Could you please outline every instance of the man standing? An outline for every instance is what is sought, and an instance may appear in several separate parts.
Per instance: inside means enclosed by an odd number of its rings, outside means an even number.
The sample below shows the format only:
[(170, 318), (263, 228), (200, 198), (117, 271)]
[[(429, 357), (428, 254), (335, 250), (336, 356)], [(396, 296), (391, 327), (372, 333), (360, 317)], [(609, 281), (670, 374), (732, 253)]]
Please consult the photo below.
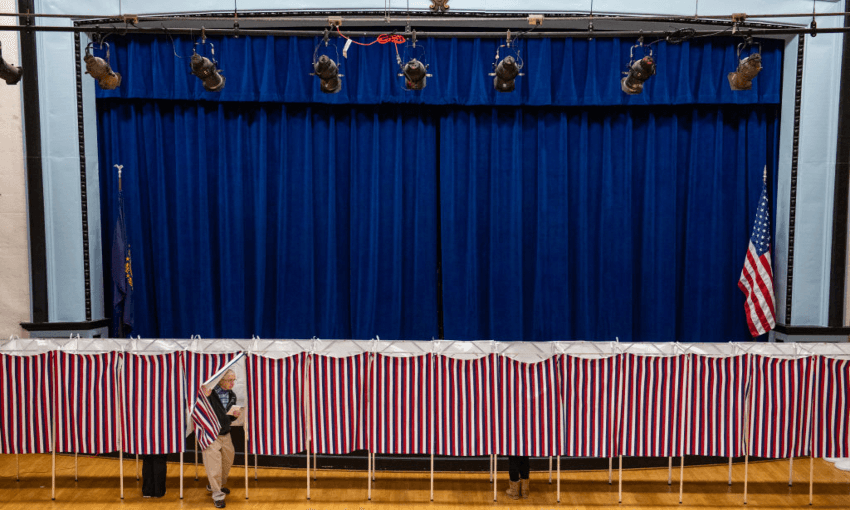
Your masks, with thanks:
[(222, 377), (218, 384), (211, 390), (204, 386), (203, 391), (216, 414), (221, 427), (217, 438), (209, 447), (203, 450), (203, 461), (209, 482), (207, 489), (211, 493), (216, 508), (225, 508), (225, 496), (231, 492), (225, 487), (230, 469), (233, 463), (235, 452), (230, 434), (231, 424), (241, 415), (241, 409), (235, 408), (236, 396), (232, 389), (236, 380), (236, 375), (232, 370), (228, 370)]

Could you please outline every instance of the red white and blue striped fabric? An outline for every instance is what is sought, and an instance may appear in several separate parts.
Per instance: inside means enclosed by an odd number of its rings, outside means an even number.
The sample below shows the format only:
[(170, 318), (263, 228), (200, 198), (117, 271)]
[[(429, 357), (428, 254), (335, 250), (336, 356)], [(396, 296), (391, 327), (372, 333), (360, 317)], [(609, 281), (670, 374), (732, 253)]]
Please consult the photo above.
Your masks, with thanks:
[(384, 454), (431, 454), (431, 420), (433, 411), (431, 393), (431, 379), (433, 372), (431, 353), (422, 356), (406, 357), (396, 357), (376, 354), (373, 364), (374, 373), (370, 385), (371, 404), (369, 412), (369, 425), (371, 433), (370, 448), (373, 453)]
[(184, 358), (187, 388), (187, 395), (189, 399), (188, 406), (192, 409), (199, 394), (200, 386), (240, 353), (201, 353), (188, 351), (184, 353)]
[(503, 356), (499, 358), (499, 385), (497, 435), (497, 454), (515, 456), (553, 456), (562, 454), (563, 450), (562, 420), (560, 396), (560, 383), (556, 357), (537, 363), (524, 363)]
[(184, 451), (184, 436), (186, 428), (184, 367), (180, 351), (157, 355), (145, 355), (125, 354), (121, 391), (123, 404), (122, 414), (123, 418), (122, 429), (123, 449), (130, 454), (164, 454)]
[(304, 395), (305, 375), (307, 355), (303, 352), (292, 356), (278, 359), (249, 354), (246, 369), (248, 382), (247, 389), (249, 425), (249, 453), (264, 455), (284, 455), (297, 453), (306, 450)]
[(810, 379), (813, 357), (794, 359), (769, 358), (761, 355), (752, 355), (753, 368), (750, 421), (750, 455), (769, 458), (784, 458), (808, 455), (810, 450), (810, 407), (812, 396)]
[(690, 455), (717, 456), (744, 456), (745, 428), (745, 418), (747, 406), (746, 394), (750, 380), (751, 361), (749, 355), (726, 357), (714, 357), (695, 355), (691, 358), (690, 396), (691, 400), (687, 426), (685, 454)]
[(850, 457), (850, 398), (850, 361), (824, 357), (818, 357), (817, 362), (817, 372), (815, 378), (816, 397), (814, 401), (813, 418), (814, 429), (813, 436), (812, 455), (816, 457), (836, 457), (843, 458)]
[(204, 451), (216, 440), (221, 430), (221, 424), (212, 406), (206, 396), (200, 390), (195, 397), (195, 402), (192, 409), (192, 417), (199, 448)]
[(50, 402), (51, 398), (50, 383), (50, 352), (38, 355), (28, 356), (0, 355), (0, 453), (6, 454), (21, 453), (43, 453), (51, 451), (50, 438)]
[(628, 353), (623, 356), (623, 382), (624, 392), (620, 422), (621, 436), (619, 454), (626, 456), (651, 456), (664, 457), (681, 455), (684, 424), (687, 355), (665, 357), (636, 355)]
[(478, 359), (464, 360), (443, 356), (436, 356), (435, 400), (436, 414), (434, 454), (456, 456), (483, 456), (492, 454), (495, 450), (495, 431), (494, 426), (497, 406), (496, 389), (498, 358), (495, 353)]
[(574, 457), (611, 457), (615, 455), (617, 434), (617, 418), (619, 410), (619, 400), (620, 356), (592, 359), (563, 355), (561, 360), (562, 400), (564, 406), (565, 424), (564, 455)]
[(74, 452), (88, 454), (99, 454), (117, 451), (119, 434), (118, 419), (118, 362), (122, 353), (112, 352), (97, 354), (72, 354), (65, 352), (55, 352), (54, 357), (54, 394), (56, 398), (54, 404), (57, 428), (56, 433), (56, 451), (61, 452)]
[(344, 454), (367, 447), (366, 417), (367, 399), (368, 353), (363, 353), (353, 356), (341, 358), (319, 355), (314, 355), (311, 370), (311, 434), (314, 452), (326, 454)]

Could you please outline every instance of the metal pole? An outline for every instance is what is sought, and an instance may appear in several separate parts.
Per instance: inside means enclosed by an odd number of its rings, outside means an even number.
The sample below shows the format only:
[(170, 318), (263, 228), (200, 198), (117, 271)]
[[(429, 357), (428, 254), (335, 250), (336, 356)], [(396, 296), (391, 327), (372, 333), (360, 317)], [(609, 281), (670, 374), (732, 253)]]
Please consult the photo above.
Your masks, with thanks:
[(609, 477), (608, 481), (609, 485), (612, 485), (612, 457), (609, 457)]
[[(182, 450), (179, 457), (179, 467), (180, 471), (179, 480), (179, 499), (183, 500), (184, 478), (184, 458)], [(138, 454), (137, 456), (137, 466), (138, 464)]]
[(317, 458), (316, 453), (314, 448), (313, 455), (313, 480), (317, 480), (317, 475), (316, 470), (317, 472), (316, 466), (317, 468)]
[(375, 473), (376, 468), (375, 467), (376, 459), (376, 455), (373, 451), (371, 459), (372, 464), (371, 473), (371, 481), (374, 482), (376, 478)]
[(139, 469), (139, 455), (138, 452), (135, 456), (135, 470), (136, 481), (140, 480)]
[(490, 483), (493, 483), (493, 454), (490, 454), (490, 474)]
[(622, 455), (620, 455), (619, 458), (619, 468), (618, 466), (619, 472), (619, 503), (622, 503)]
[[(249, 497), (249, 484), (248, 480), (249, 462), (248, 439), (248, 429), (247, 420), (245, 420), (243, 425), (244, 429), (244, 442), (245, 464), (245, 499), (247, 500)], [(256, 466), (255, 468), (255, 480), (256, 478)]]
[(497, 501), (497, 462), (498, 458), (495, 453), (493, 456), (493, 474), (492, 478), (493, 482), (493, 502)]
[(683, 454), (681, 458), (680, 477), (679, 500), (679, 504), (682, 504), (683, 494), (683, 489), (684, 467), (684, 456)]
[(744, 490), (744, 498), (743, 500), (744, 504), (747, 504), (747, 500), (748, 480), (748, 452), (745, 456), (745, 467)]
[(556, 486), (557, 498), (557, 502), (560, 503), (560, 455), (558, 455), (557, 458), (557, 470), (556, 481), (557, 479)]
[(434, 491), (434, 455), (432, 451), (431, 455), (430, 476), (430, 485), (431, 483), (430, 492), (430, 501), (434, 501), (434, 495), (433, 497)]
[(371, 500), (371, 488), (372, 484), (371, 477), (371, 452), (367, 452), (367, 496), (368, 500)]
[(811, 506), (813, 503), (813, 480), (814, 456), (810, 456), (810, 466), (809, 489), (809, 505)]
[(731, 455), (729, 458), (729, 468), (728, 485), (731, 486), (732, 484), (732, 471), (733, 459)]
[(120, 489), (120, 499), (124, 500), (124, 494), (123, 473), (124, 475), (123, 466), (123, 450), (120, 444), (120, 435), (119, 437), (119, 467)]
[(258, 467), (258, 455), (259, 454), (255, 453), (255, 466), (254, 479), (257, 480), (258, 480), (258, 473), (257, 475)]
[(788, 485), (791, 486), (793, 485), (793, 455), (789, 460), (789, 480)]
[(668, 457), (668, 486), (672, 484), (672, 457)]
[(74, 455), (75, 463), (75, 482), (79, 481), (78, 480), (78, 454), (76, 451)]
[(310, 442), (308, 439), (307, 448), (306, 462), (307, 478), (307, 492), (306, 499), (310, 501)]
[(198, 463), (199, 465), (198, 456), (198, 444), (197, 433), (195, 434), (194, 445), (194, 453), (195, 475), (195, 481), (199, 480), (198, 473)]
[(19, 456), (16, 452), (15, 456), (16, 462), (16, 481), (20, 481), (20, 477), (19, 460)]
[(549, 456), (549, 478), (548, 483), (551, 484), (552, 484), (552, 458), (553, 457)]

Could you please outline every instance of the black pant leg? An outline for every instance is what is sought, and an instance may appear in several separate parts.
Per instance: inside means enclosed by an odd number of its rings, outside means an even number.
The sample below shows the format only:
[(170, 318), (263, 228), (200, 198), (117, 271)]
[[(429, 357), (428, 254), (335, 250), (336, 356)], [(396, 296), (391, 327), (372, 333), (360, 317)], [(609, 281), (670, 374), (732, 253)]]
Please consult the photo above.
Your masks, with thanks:
[(530, 473), (530, 465), (528, 456), (519, 457), (518, 469), (519, 473), (519, 478), (524, 479), (529, 479)]
[(166, 489), (167, 455), (140, 455), (143, 461), (142, 472), (143, 479), (142, 482), (142, 492), (143, 496), (154, 497), (161, 497), (165, 495)]

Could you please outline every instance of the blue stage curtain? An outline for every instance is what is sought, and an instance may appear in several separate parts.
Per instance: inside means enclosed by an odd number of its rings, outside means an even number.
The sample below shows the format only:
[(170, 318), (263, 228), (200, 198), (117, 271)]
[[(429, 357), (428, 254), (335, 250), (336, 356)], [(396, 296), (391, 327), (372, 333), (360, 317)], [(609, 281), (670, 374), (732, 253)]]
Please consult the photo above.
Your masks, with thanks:
[[(137, 309), (134, 333), (146, 337), (211, 337), (242, 338), (257, 335), (267, 338), (431, 338), (437, 329), (436, 268), (436, 153), (418, 148), (436, 145), (436, 125), (417, 106), (360, 108), (298, 105), (101, 101), (98, 105), (103, 197), (115, 196), (118, 180), (111, 163), (123, 163), (123, 187), (126, 198), (128, 235), (133, 255)], [(117, 213), (115, 201), (104, 198), (104, 222)]]
[(571, 339), (641, 341), (741, 341), (749, 338), (743, 313), (743, 297), (736, 285), (745, 256), (765, 163), (775, 169), (778, 116), (775, 107), (688, 107), (563, 109), (521, 109), (489, 108), (452, 111), (440, 119), (441, 236), (445, 337), (456, 339), (536, 340)]
[[(113, 68), (124, 76), (122, 85), (114, 91), (98, 90), (98, 97), (256, 102), (358, 104), (402, 103), (440, 105), (546, 105), (567, 106), (780, 103), (783, 40), (762, 40), (762, 70), (754, 82), (754, 90), (731, 92), (726, 75), (738, 64), (736, 48), (741, 38), (699, 38), (676, 45), (660, 41), (650, 46), (657, 61), (657, 74), (647, 82), (643, 94), (630, 96), (620, 92), (620, 81), (627, 68), (634, 40), (522, 39), (516, 45), (525, 64), (514, 94), (496, 93), (491, 75), (498, 45), (505, 43), (494, 39), (430, 39), (418, 42), (417, 51), (406, 45), (397, 46), (402, 59), (421, 50), (431, 76), (424, 91), (405, 91), (396, 60), (396, 49), (393, 44), (349, 47), (347, 59), (340, 56), (344, 40), (333, 37), (329, 46), (319, 48), (341, 65), (343, 86), (338, 94), (324, 94), (319, 90), (317, 77), (311, 76), (313, 53), (319, 38), (270, 37), (209, 38), (227, 84), (220, 93), (205, 92), (199, 79), (190, 73), (188, 58), (176, 58), (175, 51), (182, 57), (190, 56), (195, 40), (187, 37), (140, 37), (110, 39)], [(198, 52), (211, 57), (209, 44)], [(640, 59), (644, 50), (637, 49), (635, 55)], [(500, 58), (508, 53), (501, 47)]]

